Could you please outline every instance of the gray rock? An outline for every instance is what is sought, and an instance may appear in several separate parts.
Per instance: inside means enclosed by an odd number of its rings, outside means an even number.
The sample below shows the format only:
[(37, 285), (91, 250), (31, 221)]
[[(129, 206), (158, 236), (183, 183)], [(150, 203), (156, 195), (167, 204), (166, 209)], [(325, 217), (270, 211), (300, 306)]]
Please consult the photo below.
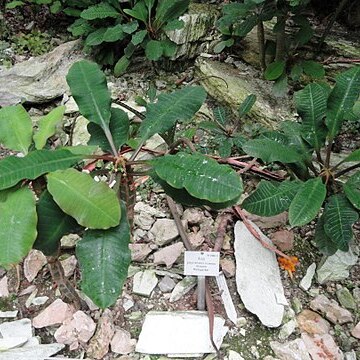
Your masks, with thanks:
[(80, 41), (76, 40), (62, 44), (49, 53), (17, 64), (9, 69), (0, 69), (0, 84), (7, 84), (0, 89), (0, 106), (14, 105), (23, 101), (33, 103), (42, 103), (47, 102), (61, 96), (69, 89), (65, 78), (71, 65), (75, 62), (83, 58), (83, 56), (80, 51)]
[(165, 276), (159, 283), (159, 285), (158, 285), (160, 289), (163, 293), (168, 293), (172, 291), (176, 285), (176, 283), (173, 279), (168, 276)]
[(356, 308), (356, 303), (351, 293), (347, 288), (343, 287), (343, 288), (337, 290), (336, 293), (338, 300), (342, 306), (348, 309), (355, 310)]
[(209, 94), (220, 102), (231, 107), (234, 112), (238, 110), (239, 105), (248, 95), (253, 94), (257, 95), (257, 100), (248, 115), (252, 119), (265, 126), (272, 126), (282, 120), (294, 119), (294, 115), (291, 110), (290, 101), (282, 98), (280, 101), (274, 97), (270, 83), (260, 79), (258, 74), (250, 67), (242, 63), (241, 69), (234, 69), (231, 65), (216, 61), (213, 61), (199, 57), (196, 61), (196, 72), (200, 79), (202, 79), (201, 83)]
[[(238, 221), (235, 226), (235, 239), (234, 243), (236, 264), (236, 282), (238, 292), (246, 308), (251, 312), (258, 316), (260, 320), (265, 326), (272, 327), (277, 327), (281, 325), (282, 320), (284, 313), (284, 306), (288, 304), (284, 294), (284, 290), (281, 281), (279, 269), (275, 254), (264, 247), (261, 244), (249, 231), (243, 222)], [(260, 230), (253, 222), (252, 225), (258, 232), (264, 241), (271, 244), (271, 242)]]
[(133, 293), (143, 296), (149, 297), (156, 286), (158, 282), (158, 280), (156, 276), (154, 271), (150, 270), (144, 270), (146, 271), (139, 272), (134, 275), (133, 282)]
[(357, 358), (356, 354), (354, 350), (353, 350), (349, 352), (347, 352), (344, 354), (345, 358), (345, 360), (357, 360)]
[(216, 36), (215, 33), (216, 22), (219, 16), (219, 12), (215, 5), (199, 4), (192, 3), (189, 7), (189, 11), (179, 18), (184, 22), (184, 26), (180, 29), (172, 31), (167, 31), (166, 34), (168, 38), (177, 44), (177, 48), (176, 52), (172, 58), (173, 60), (184, 56), (188, 59), (196, 56), (203, 52), (207, 52), (212, 45), (212, 42)]
[(158, 210), (143, 202), (139, 202), (135, 204), (134, 209), (135, 213), (134, 220), (134, 224), (138, 226), (140, 229), (145, 230), (149, 230), (155, 221), (155, 217), (165, 217), (164, 213)]
[(279, 338), (280, 340), (284, 340), (286, 339), (295, 331), (297, 324), (296, 320), (290, 320), (280, 327)]
[(305, 275), (301, 281), (299, 285), (303, 290), (308, 291), (311, 286), (312, 281), (315, 274), (316, 268), (316, 263), (312, 263), (308, 268)]
[(170, 302), (174, 302), (178, 300), (183, 296), (188, 293), (191, 289), (195, 287), (197, 281), (196, 277), (188, 276), (187, 275), (184, 279), (177, 283), (170, 296)]
[(17, 360), (21, 359), (32, 360), (38, 360), (47, 358), (57, 353), (63, 349), (65, 345), (61, 344), (53, 343), (55, 344), (48, 344), (33, 346), (17, 348), (9, 350), (5, 352), (0, 352), (0, 360)]
[(90, 138), (90, 134), (87, 130), (87, 126), (89, 122), (86, 118), (80, 115), (76, 119), (76, 120), (73, 132), (73, 144), (74, 146), (81, 145), (86, 145)]
[(344, 359), (343, 355), (341, 351), (330, 334), (321, 334), (323, 335), (316, 334), (311, 336), (305, 333), (301, 333), (301, 337), (304, 342), (307, 349), (310, 354), (311, 358), (315, 360), (322, 359), (342, 360)]
[(0, 332), (3, 338), (9, 338), (14, 336), (27, 338), (25, 339), (29, 340), (33, 335), (32, 327), (31, 324), (31, 320), (27, 318), (10, 322), (5, 322), (1, 324), (0, 325)]
[(317, 275), (318, 283), (322, 284), (328, 281), (337, 281), (346, 279), (349, 275), (349, 269), (357, 263), (358, 257), (350, 247), (349, 252), (344, 252), (339, 250), (333, 255), (327, 258), (319, 268), (318, 266)]
[(179, 235), (179, 234), (175, 221), (171, 219), (158, 219), (151, 228), (150, 233), (153, 235), (156, 245), (161, 246), (165, 245), (176, 239)]
[(139, 262), (140, 262), (144, 261), (147, 256), (153, 251), (156, 246), (152, 244), (144, 243), (132, 243), (134, 244), (129, 244), (129, 249), (130, 247), (132, 261)]
[(304, 341), (300, 339), (295, 339), (295, 340), (283, 344), (275, 341), (270, 341), (270, 345), (276, 356), (281, 360), (311, 360), (311, 359), (305, 345)]
[(0, 311), (0, 318), (15, 318), (17, 316), (18, 312), (18, 310), (13, 310), (15, 311)]
[(117, 329), (112, 339), (110, 344), (112, 352), (119, 354), (128, 354), (134, 351), (135, 349), (136, 340), (132, 339), (131, 340), (131, 336), (129, 332), (123, 329)]
[(17, 337), (3, 338), (5, 339), (0, 338), (0, 352), (9, 350), (10, 349), (22, 346), (23, 345), (27, 342), (28, 339), (26, 337), (22, 337), (16, 336)]
[(165, 264), (167, 268), (171, 268), (174, 263), (176, 262), (183, 252), (184, 252), (185, 248), (182, 242), (178, 242), (176, 243), (168, 246), (161, 249), (154, 253), (154, 264), (157, 265), (161, 264)]
[(312, 310), (322, 312), (328, 320), (335, 324), (337, 323), (341, 325), (353, 321), (352, 315), (349, 311), (339, 306), (339, 304), (334, 300), (330, 300), (324, 295), (320, 295), (310, 302), (310, 307)]

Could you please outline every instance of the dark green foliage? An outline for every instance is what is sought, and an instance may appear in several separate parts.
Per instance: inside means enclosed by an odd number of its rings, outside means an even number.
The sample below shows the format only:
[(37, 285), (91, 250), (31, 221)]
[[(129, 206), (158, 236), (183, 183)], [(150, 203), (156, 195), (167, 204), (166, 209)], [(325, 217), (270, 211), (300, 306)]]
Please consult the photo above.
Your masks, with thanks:
[[(289, 221), (291, 226), (301, 226), (307, 224), (317, 216), (323, 207), (323, 214), (319, 219), (316, 226), (315, 241), (321, 252), (329, 256), (339, 250), (347, 251), (353, 238), (352, 226), (359, 219), (360, 197), (360, 171), (355, 172), (345, 183), (339, 182), (340, 176), (351, 170), (350, 166), (338, 172), (339, 165), (349, 162), (355, 162), (355, 168), (360, 166), (360, 151), (356, 150), (339, 163), (331, 166), (332, 145), (348, 113), (353, 111), (360, 94), (360, 67), (354, 67), (336, 76), (336, 86), (330, 89), (326, 86), (315, 84), (310, 84), (295, 94), (297, 110), (301, 118), (301, 123), (285, 122), (278, 131), (263, 134), (258, 138), (247, 141), (242, 147), (245, 152), (268, 163), (279, 162), (285, 165), (292, 173), (293, 177), (303, 180), (299, 185), (298, 181), (293, 189), (296, 193), (290, 192), (291, 196), (279, 193), (283, 184), (278, 187), (268, 182), (261, 182), (257, 189), (243, 203), (244, 208), (253, 213), (264, 216), (270, 216), (282, 211), (289, 209)], [(288, 184), (294, 184), (293, 180)]]

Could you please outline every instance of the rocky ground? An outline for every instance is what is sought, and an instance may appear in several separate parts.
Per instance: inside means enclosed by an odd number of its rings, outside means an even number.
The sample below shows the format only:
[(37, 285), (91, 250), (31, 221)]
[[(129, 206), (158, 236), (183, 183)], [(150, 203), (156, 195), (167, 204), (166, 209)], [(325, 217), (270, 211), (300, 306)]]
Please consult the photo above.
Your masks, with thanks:
[[(179, 237), (179, 232), (169, 210), (165, 195), (158, 186), (149, 179), (138, 187), (136, 202), (133, 238), (130, 246), (133, 260), (122, 295), (112, 308), (102, 311), (82, 294), (88, 306), (79, 310), (63, 301), (63, 296), (51, 278), (44, 255), (33, 250), (20, 265), (9, 270), (0, 269), (0, 360), (23, 359), (45, 359), (51, 357), (89, 359), (166, 359), (166, 355), (146, 355), (153, 352), (176, 355), (185, 350), (200, 354), (191, 358), (216, 359), (208, 334), (208, 320), (205, 314), (197, 313), (197, 278), (183, 275), (184, 259), (184, 247)], [(295, 273), (291, 274), (280, 268), (273, 253), (263, 248), (233, 216), (228, 225), (220, 255), (222, 277), (211, 277), (210, 284), (216, 317), (214, 332), (215, 343), (221, 347), (221, 355), (229, 360), (276, 359), (284, 360), (331, 359), (355, 360), (360, 357), (360, 296), (359, 223), (356, 232), (356, 238), (349, 252), (339, 252), (329, 258), (321, 257), (312, 243), (314, 224), (298, 229), (289, 229), (286, 213), (272, 218), (247, 217), (281, 250), (298, 258), (300, 262)], [(87, 121), (78, 114), (76, 105), (66, 88), (65, 75), (71, 63), (83, 57), (77, 41), (63, 44), (48, 56), (28, 60), (8, 70), (0, 68), (0, 94), (0, 105), (5, 106), (25, 99), (32, 104), (27, 107), (34, 121), (57, 105), (66, 104), (66, 115), (64, 125), (53, 139), (54, 144), (65, 144), (71, 139), (73, 145), (85, 144), (89, 137), (86, 128)], [(134, 100), (137, 95), (145, 96), (151, 79), (159, 92), (175, 88), (178, 83), (188, 83), (199, 77), (210, 75), (223, 75), (231, 86), (223, 94), (229, 105), (251, 91), (269, 95), (269, 85), (259, 81), (244, 85), (246, 79), (256, 76), (256, 70), (236, 61), (231, 56), (219, 64), (216, 57), (198, 58), (196, 68), (190, 67), (183, 72), (134, 72), (117, 79), (109, 77), (109, 84), (114, 100), (120, 99), (140, 111)], [(204, 209), (178, 206), (177, 209), (192, 246), (205, 251), (212, 248), (219, 226), (221, 214)], [(79, 236), (71, 235), (63, 239), (61, 260), (66, 276), (76, 288), (80, 289), (80, 276), (74, 249)], [(275, 108), (268, 95), (263, 95), (253, 112), (253, 119), (268, 117), (270, 124), (278, 117), (292, 118), (291, 104), (281, 100), (276, 113), (268, 110)], [(359, 128), (352, 128), (353, 136), (343, 135), (350, 150), (359, 147)], [(205, 134), (198, 130), (195, 137), (198, 146), (204, 150), (210, 145)], [(158, 135), (147, 144), (148, 148), (164, 150), (167, 146)], [(200, 110), (198, 120), (210, 116), (211, 101)], [(216, 84), (205, 83), (208, 92), (215, 96)], [(7, 156), (10, 152), (0, 147), (0, 157)], [(230, 79), (235, 73), (239, 77), (232, 87)], [(247, 176), (247, 187), (251, 190), (253, 178)], [(184, 328), (178, 320), (185, 318), (189, 321)], [(76, 119), (74, 131), (69, 131), (72, 119)], [(37, 352), (31, 358), (30, 351)]]

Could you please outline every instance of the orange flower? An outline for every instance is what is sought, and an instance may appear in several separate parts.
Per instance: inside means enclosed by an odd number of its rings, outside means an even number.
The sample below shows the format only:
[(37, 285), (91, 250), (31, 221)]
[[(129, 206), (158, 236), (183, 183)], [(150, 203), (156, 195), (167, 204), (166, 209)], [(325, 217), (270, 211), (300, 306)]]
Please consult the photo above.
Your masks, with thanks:
[(292, 256), (288, 258), (283, 257), (279, 257), (278, 260), (280, 267), (288, 272), (291, 279), (293, 278), (293, 272), (297, 271), (296, 270), (296, 265), (300, 264), (299, 263), (298, 257)]

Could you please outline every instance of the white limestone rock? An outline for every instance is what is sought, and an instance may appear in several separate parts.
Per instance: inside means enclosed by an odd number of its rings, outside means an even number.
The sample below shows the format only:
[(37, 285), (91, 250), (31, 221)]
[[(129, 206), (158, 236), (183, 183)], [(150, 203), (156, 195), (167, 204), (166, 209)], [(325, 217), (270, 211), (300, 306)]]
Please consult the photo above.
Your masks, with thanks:
[[(265, 326), (272, 327), (277, 327), (281, 325), (282, 320), (284, 313), (284, 306), (288, 304), (284, 294), (284, 290), (281, 281), (279, 269), (275, 254), (271, 251), (262, 246), (260, 242), (250, 233), (243, 222), (238, 221), (235, 226), (235, 240), (234, 244), (236, 264), (236, 280), (238, 292), (246, 308), (251, 312), (258, 316), (260, 320)], [(266, 237), (255, 224), (251, 224), (261, 235), (263, 240), (271, 245), (271, 240)]]

